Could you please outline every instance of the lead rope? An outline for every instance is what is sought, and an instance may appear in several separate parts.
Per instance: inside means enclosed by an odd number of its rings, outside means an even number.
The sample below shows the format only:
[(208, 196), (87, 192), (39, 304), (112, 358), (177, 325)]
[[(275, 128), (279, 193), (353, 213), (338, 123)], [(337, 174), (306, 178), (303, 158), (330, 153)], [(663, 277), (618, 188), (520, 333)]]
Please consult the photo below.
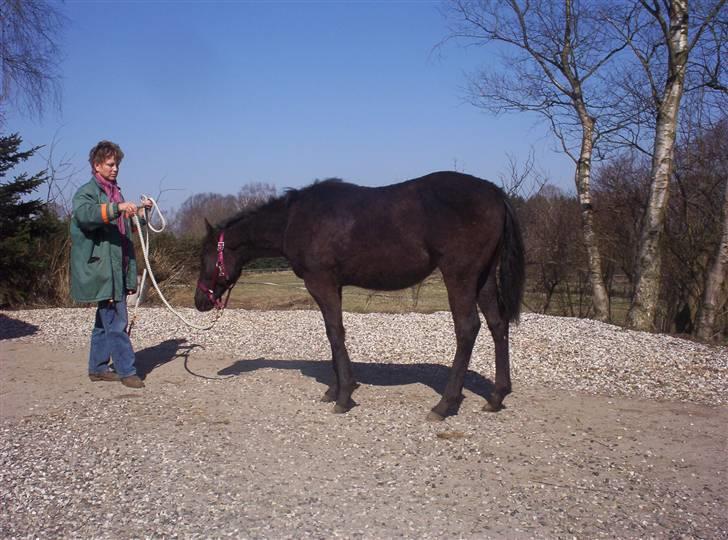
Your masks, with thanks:
[[(144, 236), (138, 214), (134, 214), (133, 221), (137, 231), (145, 263), (145, 267), (143, 272), (133, 313), (127, 332), (130, 335), (137, 318), (137, 312), (143, 294), (146, 277), (148, 275), (159, 297), (168, 309), (187, 325), (192, 328), (205, 331), (214, 327), (221, 317), (224, 310), (218, 310), (215, 319), (209, 325), (203, 326), (197, 325), (189, 321), (171, 306), (161, 291), (154, 276), (149, 259), (149, 231), (146, 232), (146, 239)], [(154, 198), (142, 194), (141, 199), (143, 203), (146, 199), (152, 202), (152, 209), (151, 213), (145, 206), (144, 210), (147, 227), (156, 233), (161, 233), (165, 228), (167, 223)], [(155, 211), (162, 223), (158, 229), (151, 224), (151, 218)]]

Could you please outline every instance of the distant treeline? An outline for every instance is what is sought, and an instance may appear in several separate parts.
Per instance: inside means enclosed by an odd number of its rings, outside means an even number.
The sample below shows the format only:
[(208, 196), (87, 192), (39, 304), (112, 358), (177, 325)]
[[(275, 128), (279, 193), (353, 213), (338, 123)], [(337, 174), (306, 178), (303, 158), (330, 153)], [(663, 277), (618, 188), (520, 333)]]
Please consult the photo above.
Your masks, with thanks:
[[(728, 166), (728, 122), (724, 121), (691, 144), (678, 147), (666, 220), (666, 234), (662, 254), (664, 262), (656, 327), (662, 332), (693, 333), (712, 265), (723, 239), (724, 206)], [(593, 316), (588, 262), (579, 220), (582, 208), (578, 198), (547, 183), (529, 184), (531, 193), (525, 196), (525, 184), (505, 182), (522, 225), (528, 266), (526, 308), (536, 312), (585, 317)], [(49, 180), (45, 172), (30, 178), (23, 174), (0, 186), (1, 257), (0, 305), (7, 307), (42, 305), (71, 306), (68, 290), (68, 218), (53, 211), (57, 206), (27, 200), (27, 196)], [(621, 325), (634, 293), (641, 222), (647, 202), (649, 187), (649, 160), (636, 154), (625, 154), (605, 164), (595, 172), (592, 203), (596, 218), (595, 227), (610, 303), (610, 320)], [(216, 223), (240, 211), (251, 209), (278, 195), (274, 185), (255, 183), (242, 186), (237, 196), (206, 193), (192, 196), (172, 215), (169, 231), (152, 236), (150, 257), (156, 275), (165, 287), (194, 284), (198, 270), (200, 241), (205, 230), (204, 219)], [(0, 157), (3, 174), (29, 156), (19, 150), (20, 137), (4, 137)], [(728, 333), (728, 294), (723, 283), (718, 300), (716, 336), (724, 341)], [(285, 258), (257, 259), (245, 268), (250, 271), (273, 271), (289, 268)]]

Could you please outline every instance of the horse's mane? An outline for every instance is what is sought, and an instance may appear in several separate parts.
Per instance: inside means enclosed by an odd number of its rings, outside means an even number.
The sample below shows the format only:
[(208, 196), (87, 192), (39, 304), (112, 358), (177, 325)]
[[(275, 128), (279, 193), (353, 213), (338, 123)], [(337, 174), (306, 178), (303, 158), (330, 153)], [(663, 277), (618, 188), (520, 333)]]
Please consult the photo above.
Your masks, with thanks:
[(247, 218), (252, 217), (260, 213), (264, 213), (284, 207), (287, 207), (302, 195), (318, 187), (337, 184), (347, 184), (340, 178), (333, 177), (322, 180), (317, 179), (312, 183), (307, 186), (300, 188), (286, 188), (282, 195), (270, 199), (255, 206), (244, 209), (230, 217), (225, 219), (218, 224), (218, 229), (225, 229)]
[(272, 198), (255, 206), (249, 207), (242, 210), (230, 217), (225, 219), (218, 224), (218, 229), (225, 229), (247, 218), (255, 215), (281, 206), (282, 203), (287, 205), (286, 200), (288, 193), (285, 193), (284, 195)]

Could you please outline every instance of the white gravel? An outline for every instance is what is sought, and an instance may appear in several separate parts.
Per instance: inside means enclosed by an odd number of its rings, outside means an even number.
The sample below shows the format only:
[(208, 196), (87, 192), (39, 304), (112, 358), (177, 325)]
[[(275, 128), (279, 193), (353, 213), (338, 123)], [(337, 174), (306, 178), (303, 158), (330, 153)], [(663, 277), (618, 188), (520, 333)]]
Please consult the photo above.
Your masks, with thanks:
[[(511, 359), (514, 387), (522, 384), (602, 395), (623, 396), (693, 402), (713, 405), (728, 404), (728, 347), (706, 345), (665, 335), (632, 331), (593, 320), (524, 314), (519, 325), (511, 325)], [(157, 345), (162, 341), (184, 339), (211, 351), (216, 350), (242, 357), (293, 360), (326, 360), (331, 355), (319, 311), (265, 311), (227, 310), (215, 328), (207, 332), (192, 330), (164, 308), (141, 308), (134, 329), (135, 348)], [(431, 314), (344, 314), (350, 356), (354, 362), (407, 364), (436, 363), (449, 366), (454, 353), (455, 340), (449, 311)], [(67, 346), (88, 342), (94, 309), (39, 309), (0, 313), (0, 338)], [(483, 323), (469, 368), (485, 377), (493, 377), (493, 348), (487, 326)], [(202, 324), (212, 320), (213, 315), (182, 308), (180, 312), (189, 320)]]
[[(360, 405), (345, 415), (329, 415), (330, 405), (318, 402), (329, 373), (329, 349), (319, 311), (268, 312), (229, 310), (211, 332), (193, 332), (163, 309), (143, 308), (134, 331), (135, 348), (165, 352), (158, 344), (169, 340), (172, 357), (184, 338), (193, 370), (183, 371), (177, 360), (149, 373), (145, 390), (132, 391), (117, 384), (88, 382), (81, 360), (71, 397), (52, 407), (0, 422), (0, 538), (259, 538), (263, 539), (384, 538), (728, 538), (728, 468), (725, 460), (728, 387), (728, 349), (665, 336), (629, 331), (599, 322), (526, 314), (511, 333), (514, 394), (506, 398), (506, 409), (496, 414), (480, 413), (483, 400), (466, 397), (459, 414), (439, 423), (423, 422), (427, 410), (437, 402), (433, 388), (444, 382), (446, 370), (426, 366), (449, 366), (455, 348), (450, 314), (344, 314), (349, 349), (362, 385), (353, 396)], [(88, 342), (93, 309), (0, 311), (0, 344), (7, 352), (19, 341), (78, 351)], [(470, 368), (483, 376), (493, 378), (492, 342), (484, 324)], [(203, 323), (212, 316), (184, 309), (185, 316)], [(52, 386), (51, 367), (39, 375)], [(466, 387), (479, 377), (470, 372)]]

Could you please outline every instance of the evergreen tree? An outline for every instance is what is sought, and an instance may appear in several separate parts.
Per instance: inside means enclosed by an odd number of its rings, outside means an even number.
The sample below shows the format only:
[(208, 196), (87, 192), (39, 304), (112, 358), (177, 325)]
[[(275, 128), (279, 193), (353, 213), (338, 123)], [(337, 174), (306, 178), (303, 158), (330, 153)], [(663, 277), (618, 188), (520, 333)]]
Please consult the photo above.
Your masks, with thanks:
[(32, 176), (24, 173), (14, 176), (12, 180), (5, 180), (6, 173), (29, 159), (40, 147), (35, 147), (25, 151), (19, 151), (23, 139), (17, 134), (7, 136), (0, 135), (0, 306), (6, 306), (29, 300), (38, 294), (40, 283), (46, 281), (41, 278), (48, 262), (42, 247), (43, 240), (57, 231), (59, 222), (41, 199), (26, 198), (48, 179), (47, 170), (42, 171)]

